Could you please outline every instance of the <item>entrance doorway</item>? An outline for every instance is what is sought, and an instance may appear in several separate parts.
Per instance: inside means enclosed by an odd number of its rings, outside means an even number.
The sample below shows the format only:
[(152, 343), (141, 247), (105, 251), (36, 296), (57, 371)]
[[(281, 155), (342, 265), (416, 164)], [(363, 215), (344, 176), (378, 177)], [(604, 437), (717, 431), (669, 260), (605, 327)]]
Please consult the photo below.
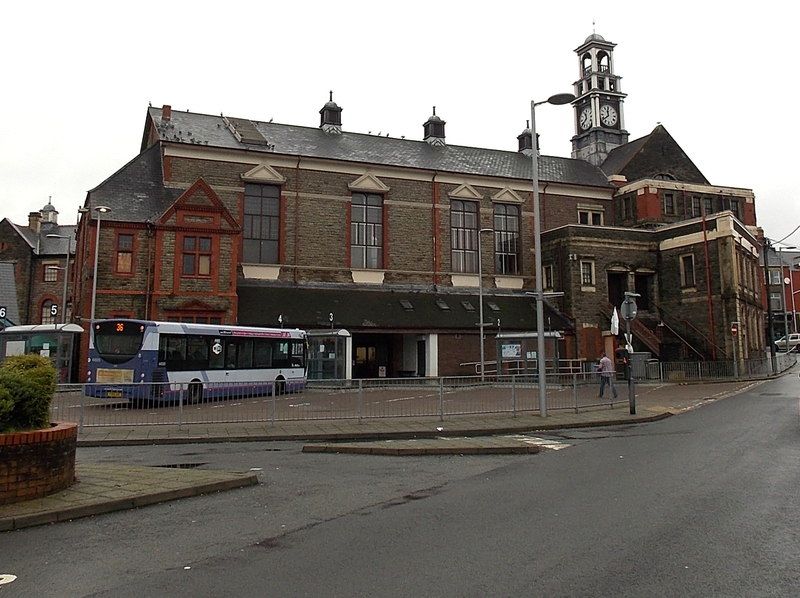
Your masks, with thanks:
[(424, 340), (417, 340), (417, 376), (422, 377), (426, 377), (426, 352), (425, 348), (426, 344)]
[(391, 348), (390, 337), (383, 335), (353, 335), (353, 367), (352, 372), (353, 378), (371, 378), (392, 377), (395, 373), (391, 366)]
[(651, 290), (653, 286), (653, 274), (635, 274), (635, 290), (640, 296), (637, 300), (637, 305), (640, 310), (649, 310), (651, 306)]
[(608, 300), (611, 305), (619, 308), (624, 299), (624, 292), (628, 290), (627, 285), (627, 272), (607, 272), (608, 286)]

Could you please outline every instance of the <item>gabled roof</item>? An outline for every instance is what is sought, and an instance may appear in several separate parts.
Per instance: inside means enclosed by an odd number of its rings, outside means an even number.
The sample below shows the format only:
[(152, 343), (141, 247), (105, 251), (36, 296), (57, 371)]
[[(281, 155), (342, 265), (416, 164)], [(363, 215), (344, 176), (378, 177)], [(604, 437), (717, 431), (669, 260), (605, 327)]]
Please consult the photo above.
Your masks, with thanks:
[(4, 319), (0, 320), (0, 328), (13, 324), (19, 324), (20, 320), (17, 295), (14, 264), (9, 262), (0, 262), (0, 306), (6, 307), (6, 315)]
[(28, 226), (19, 225), (14, 223), (7, 219), (5, 219), (33, 251), (35, 255), (41, 256), (54, 255), (64, 255), (64, 240), (57, 238), (48, 238), (46, 234), (53, 234), (70, 237), (70, 253), (74, 254), (76, 249), (75, 236), (76, 225), (52, 225), (45, 223), (42, 226), (39, 233), (36, 232)]
[(155, 219), (168, 209), (182, 191), (164, 188), (160, 150), (156, 144), (141, 153), (88, 193), (86, 203), (90, 217), (95, 218), (94, 207), (106, 205), (112, 210), (102, 216), (103, 220), (134, 222), (144, 222)]
[[(255, 121), (249, 121), (266, 140), (266, 144), (248, 143), (239, 140), (228, 127), (223, 117), (172, 110), (169, 121), (162, 121), (160, 108), (150, 107), (148, 113), (145, 136), (149, 127), (155, 128), (160, 141), (219, 148), (240, 149), (257, 152), (309, 157), (456, 173), (530, 180), (532, 167), (531, 159), (519, 152), (451, 145), (433, 147), (423, 141), (349, 132), (330, 134), (316, 128)], [(541, 156), (539, 160), (540, 181), (603, 187), (610, 186), (602, 171), (585, 161), (569, 158)]]
[(666, 175), (677, 181), (709, 185), (710, 183), (665, 128), (659, 123), (650, 134), (613, 149), (609, 154), (601, 167), (605, 175), (624, 175), (629, 182), (644, 179), (660, 178)]

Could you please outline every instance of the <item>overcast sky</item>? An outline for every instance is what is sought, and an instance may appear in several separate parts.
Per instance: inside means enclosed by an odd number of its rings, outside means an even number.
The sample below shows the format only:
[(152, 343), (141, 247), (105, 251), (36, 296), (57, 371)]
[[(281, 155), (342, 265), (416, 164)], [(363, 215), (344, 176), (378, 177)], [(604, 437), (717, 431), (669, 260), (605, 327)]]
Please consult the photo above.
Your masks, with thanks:
[[(707, 2), (561, 2), (544, 9), (540, 2), (349, 2), (150, 2), (16, 2), (4, 4), (0, 29), (0, 115), (0, 216), (22, 224), (52, 196), (62, 224), (73, 223), (87, 193), (139, 153), (147, 106), (170, 104), (175, 109), (318, 127), (320, 109), (332, 88), (346, 130), (418, 139), (434, 104), (446, 124), (447, 143), (516, 151), (517, 137), (529, 116), (529, 101), (571, 89), (579, 74), (575, 50), (593, 30), (615, 44), (614, 65), (625, 93), (625, 124), (632, 141), (662, 123), (712, 184), (754, 189), (758, 222), (769, 237), (780, 240), (800, 224), (800, 206), (790, 182), (797, 161), (791, 147), (798, 147), (798, 111), (789, 104), (800, 87), (794, 56), (797, 20), (788, 13), (790, 3), (766, 1), (751, 3)], [(536, 112), (543, 154), (569, 157), (574, 126), (571, 106), (544, 106)], [(800, 232), (788, 240), (800, 246)]]

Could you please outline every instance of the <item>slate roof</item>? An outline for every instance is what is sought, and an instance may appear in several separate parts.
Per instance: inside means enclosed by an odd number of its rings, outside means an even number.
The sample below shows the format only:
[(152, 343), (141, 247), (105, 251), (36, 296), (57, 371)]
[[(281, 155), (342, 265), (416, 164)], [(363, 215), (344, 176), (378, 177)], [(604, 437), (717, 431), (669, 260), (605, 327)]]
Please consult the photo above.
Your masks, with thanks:
[(164, 187), (159, 146), (155, 145), (141, 153), (96, 187), (89, 191), (86, 207), (90, 209), (90, 217), (96, 218), (95, 207), (105, 205), (113, 209), (102, 216), (103, 220), (139, 222), (155, 219), (170, 207), (181, 192)]
[[(161, 108), (151, 107), (149, 113), (162, 141), (229, 149), (246, 149), (250, 151), (309, 157), (446, 172), (530, 180), (531, 176), (531, 159), (519, 152), (451, 145), (433, 147), (422, 141), (348, 132), (329, 134), (318, 128), (252, 121), (256, 128), (265, 138), (270, 146), (244, 143), (237, 140), (224, 121), (223, 117), (172, 110), (170, 120), (165, 123), (161, 119)], [(540, 181), (604, 187), (610, 186), (601, 170), (585, 161), (563, 157), (540, 156)]]
[(74, 255), (76, 248), (75, 233), (76, 225), (52, 225), (44, 223), (41, 228), (41, 232), (37, 233), (28, 226), (14, 224), (9, 221), (12, 226), (38, 256), (57, 255), (64, 255), (64, 240), (57, 238), (48, 238), (46, 234), (55, 234), (70, 237), (70, 253)]
[[(478, 314), (477, 292), (466, 294), (422, 291), (366, 290), (275, 287), (252, 281), (240, 281), (237, 289), (239, 298), (238, 309), (239, 324), (254, 326), (276, 326), (280, 314), (286, 327), (315, 328), (326, 328), (330, 326), (329, 313), (334, 312), (334, 327), (355, 331), (410, 330), (477, 330)], [(536, 315), (534, 298), (522, 295), (484, 295), (484, 321), (494, 323), (500, 317), (502, 330), (531, 331), (536, 329)], [(545, 310), (545, 321), (549, 320), (553, 330), (571, 330), (571, 324), (566, 318), (546, 305)], [(450, 309), (445, 311), (437, 305), (437, 300), (443, 301)], [(400, 301), (409, 302), (413, 309), (404, 308)], [(470, 311), (463, 306), (465, 300), (475, 309)], [(490, 303), (495, 304), (500, 310), (492, 310)]]
[(19, 324), (21, 320), (19, 315), (18, 308), (15, 274), (14, 264), (9, 262), (0, 262), (0, 305), (6, 307), (6, 315), (5, 319), (0, 319), (0, 328), (15, 324)]
[(645, 144), (650, 139), (650, 134), (622, 145), (611, 150), (602, 165), (601, 168), (605, 174), (609, 176), (619, 174), (628, 163)]

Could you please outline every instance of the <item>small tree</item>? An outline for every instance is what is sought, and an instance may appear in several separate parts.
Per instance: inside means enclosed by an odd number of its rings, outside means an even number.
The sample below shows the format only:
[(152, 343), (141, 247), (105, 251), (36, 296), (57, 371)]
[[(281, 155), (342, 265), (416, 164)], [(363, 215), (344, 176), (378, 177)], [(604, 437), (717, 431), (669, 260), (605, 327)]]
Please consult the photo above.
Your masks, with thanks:
[(40, 429), (48, 427), (50, 422), (50, 406), (56, 387), (56, 371), (49, 359), (36, 355), (10, 356), (0, 367), (0, 432), (6, 432), (15, 430)]

